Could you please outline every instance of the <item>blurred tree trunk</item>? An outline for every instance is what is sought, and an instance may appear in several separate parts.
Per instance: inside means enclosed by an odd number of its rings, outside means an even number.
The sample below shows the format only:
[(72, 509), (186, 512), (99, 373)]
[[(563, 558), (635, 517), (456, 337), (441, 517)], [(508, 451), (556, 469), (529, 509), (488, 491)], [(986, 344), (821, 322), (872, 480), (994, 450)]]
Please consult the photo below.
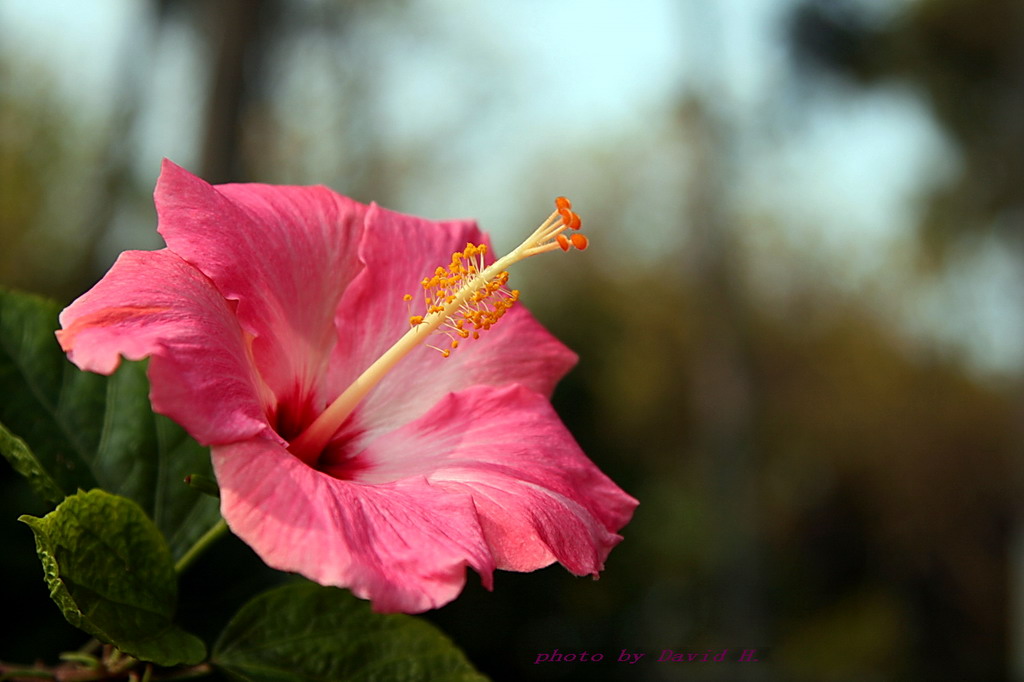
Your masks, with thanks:
[(754, 648), (765, 646), (761, 595), (762, 574), (755, 457), (753, 446), (753, 411), (756, 403), (755, 386), (751, 375), (749, 343), (735, 273), (738, 269), (731, 251), (727, 219), (722, 213), (726, 198), (723, 163), (729, 156), (720, 127), (698, 98), (687, 98), (680, 107), (680, 119), (691, 156), (688, 164), (691, 180), (687, 188), (692, 257), (685, 259), (695, 264), (698, 316), (694, 321), (696, 358), (693, 383), (696, 432), (695, 439), (702, 457), (705, 479), (711, 483), (709, 506), (718, 552), (715, 562), (712, 627), (717, 637), (727, 637), (722, 646)]
[(269, 40), (267, 28), (275, 8), (272, 0), (219, 0), (196, 7), (202, 12), (213, 59), (204, 133), (201, 150), (200, 175), (212, 183), (246, 180), (243, 155), (244, 124), (247, 113), (262, 94), (263, 72)]
[(119, 209), (133, 192), (133, 178), (132, 165), (136, 151), (133, 133), (141, 106), (146, 79), (152, 69), (152, 60), (139, 56), (152, 54), (141, 46), (154, 43), (164, 20), (163, 3), (167, 0), (153, 0), (150, 4), (151, 10), (147, 21), (129, 26), (121, 40), (117, 55), (117, 86), (112, 99), (115, 103), (112, 109), (105, 133), (107, 138), (96, 167), (97, 171), (91, 177), (92, 186), (80, 231), (80, 242), (82, 246), (72, 267), (67, 268), (60, 288), (68, 289), (61, 299), (69, 299), (96, 280), (97, 274), (94, 270), (100, 263), (101, 246), (117, 215)]

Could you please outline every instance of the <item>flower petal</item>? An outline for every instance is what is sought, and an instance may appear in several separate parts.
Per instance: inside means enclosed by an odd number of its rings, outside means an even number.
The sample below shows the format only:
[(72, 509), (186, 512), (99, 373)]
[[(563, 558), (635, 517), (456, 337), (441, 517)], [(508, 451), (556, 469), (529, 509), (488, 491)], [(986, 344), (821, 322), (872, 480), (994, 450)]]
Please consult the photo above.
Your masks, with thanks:
[[(338, 329), (343, 331), (331, 362), (331, 400), (409, 329), (409, 315), (423, 313), (415, 308), (411, 314), (403, 297), (412, 293), (415, 304), (422, 304), (421, 280), (449, 262), (454, 251), (462, 250), (468, 242), (489, 244), (489, 240), (472, 221), (433, 222), (372, 206), (367, 218), (367, 228), (359, 248), (366, 269), (357, 276), (347, 290), (338, 311)], [(502, 385), (517, 383), (548, 397), (559, 379), (576, 363), (576, 355), (545, 330), (523, 306), (515, 306), (492, 329), (482, 334), (479, 340), (468, 339), (448, 358), (425, 346), (416, 349), (403, 359), (359, 405), (351, 426), (366, 438), (421, 416), (445, 394), (475, 385)], [(437, 344), (447, 344), (447, 337), (438, 336)]]
[(558, 561), (576, 575), (598, 574), (611, 548), (622, 539), (616, 532), (628, 522), (637, 503), (587, 459), (544, 397), (519, 385), (501, 388), (474, 387), (446, 396), (423, 417), (376, 439), (353, 462), (341, 463), (360, 482), (378, 486), (393, 481), (424, 478), (440, 490), (472, 495), (488, 544), (499, 569), (530, 571)]
[(101, 281), (61, 312), (58, 340), (72, 361), (82, 369), (110, 375), (117, 367), (122, 356), (135, 361), (150, 356), (151, 401), (155, 410), (181, 423), (191, 435), (204, 444), (232, 441), (271, 431), (264, 413), (269, 399), (253, 367), (244, 334), (230, 307), (207, 277), (168, 250), (151, 252), (129, 251), (122, 254)]
[(170, 249), (210, 277), (225, 298), (238, 302), (236, 313), (244, 329), (254, 336), (253, 355), (262, 375), (277, 397), (290, 406), (306, 402), (316, 389), (337, 336), (333, 319), (343, 291), (361, 269), (356, 246), (361, 236), (367, 207), (322, 187), (287, 187), (253, 184), (211, 185), (166, 160), (155, 193), (160, 232)]
[(297, 572), (319, 583), (349, 588), (358, 596), (371, 600), (376, 611), (415, 613), (438, 607), (454, 599), (464, 586), (466, 565), (479, 572), (486, 587), (490, 589), (493, 566), (470, 496), (460, 491), (444, 491), (420, 477), (373, 486), (340, 480), (306, 466), (277, 443), (261, 438), (213, 448), (213, 462), (220, 487), (222, 513), (233, 532), (250, 545), (268, 565), (277, 569)]

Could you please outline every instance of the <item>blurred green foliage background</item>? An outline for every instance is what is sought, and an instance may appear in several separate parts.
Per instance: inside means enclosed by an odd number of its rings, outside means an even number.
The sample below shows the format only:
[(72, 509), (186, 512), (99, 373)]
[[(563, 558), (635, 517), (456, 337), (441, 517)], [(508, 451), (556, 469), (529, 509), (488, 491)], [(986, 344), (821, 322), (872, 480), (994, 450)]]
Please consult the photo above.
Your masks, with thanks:
[[(0, 283), (70, 301), (97, 280), (123, 248), (159, 248), (150, 195), (163, 155), (209, 180), (325, 184), (359, 200), (433, 218), (476, 217), (505, 250), (547, 214), (552, 196), (566, 193), (582, 215), (593, 247), (584, 255), (526, 263), (514, 276), (528, 306), (582, 358), (555, 396), (556, 406), (591, 458), (642, 503), (599, 582), (574, 578), (557, 566), (531, 575), (500, 574), (492, 594), (471, 580), (462, 598), (430, 616), (495, 680), (1024, 680), (1024, 519), (1019, 510), (1024, 309), (1024, 5), (1018, 0), (702, 0), (463, 2), (456, 0), (99, 0), (95, 2), (8, 0), (0, 9)], [(43, 511), (8, 467), (0, 468), (0, 546), (4, 547), (0, 660), (32, 660), (81, 643), (47, 599), (29, 532), (15, 517)], [(232, 577), (185, 577), (185, 618), (199, 632), (214, 633), (249, 586), (274, 581), (244, 547), (227, 541), (205, 568), (232, 566)], [(618, 652), (703, 651), (758, 648), (767, 660), (754, 664), (616, 664)], [(603, 651), (602, 664), (533, 664), (536, 654)]]

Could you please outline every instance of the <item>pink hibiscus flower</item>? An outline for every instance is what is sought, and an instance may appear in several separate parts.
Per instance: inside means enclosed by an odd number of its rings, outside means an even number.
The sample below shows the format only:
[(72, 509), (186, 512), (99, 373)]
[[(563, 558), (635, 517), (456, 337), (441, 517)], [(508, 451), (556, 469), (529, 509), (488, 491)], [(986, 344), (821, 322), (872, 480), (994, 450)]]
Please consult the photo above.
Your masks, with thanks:
[(154, 194), (165, 250), (124, 252), (103, 279), (61, 313), (58, 339), (72, 361), (83, 369), (109, 375), (123, 358), (148, 359), (152, 407), (183, 425), (199, 442), (210, 446), (221, 493), (221, 511), (230, 528), (274, 568), (301, 574), (320, 583), (349, 588), (380, 611), (419, 612), (445, 604), (459, 594), (469, 565), (490, 589), (494, 568), (528, 572), (558, 561), (576, 575), (597, 575), (637, 504), (587, 459), (548, 403), (555, 383), (575, 363), (575, 356), (514, 302), (519, 293), (505, 288), (507, 264), (542, 251), (587, 247), (576, 216), (565, 199), (537, 233), (495, 265), (487, 253), (486, 238), (472, 222), (433, 222), (360, 204), (324, 188), (237, 184), (212, 186), (166, 160)]

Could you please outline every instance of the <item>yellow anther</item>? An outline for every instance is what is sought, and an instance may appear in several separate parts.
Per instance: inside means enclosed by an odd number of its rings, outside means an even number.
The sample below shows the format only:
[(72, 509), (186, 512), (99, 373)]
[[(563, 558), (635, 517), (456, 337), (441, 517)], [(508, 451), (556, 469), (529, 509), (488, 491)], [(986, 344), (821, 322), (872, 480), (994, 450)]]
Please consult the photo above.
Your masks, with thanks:
[[(462, 328), (462, 324), (471, 323), (476, 330), (486, 330), (500, 319), (518, 298), (518, 292), (513, 293), (504, 288), (510, 276), (505, 269), (495, 270), (486, 266), (484, 259), (487, 249), (486, 245), (467, 244), (463, 249), (453, 253), (447, 268), (437, 267), (432, 277), (421, 280), (425, 304), (426, 314), (420, 318), (417, 324), (434, 316), (441, 317), (440, 321), (447, 329), (455, 331), (461, 338), (468, 338), (470, 333)], [(435, 325), (436, 333), (452, 333), (440, 329)], [(458, 347), (457, 341), (451, 348)]]

